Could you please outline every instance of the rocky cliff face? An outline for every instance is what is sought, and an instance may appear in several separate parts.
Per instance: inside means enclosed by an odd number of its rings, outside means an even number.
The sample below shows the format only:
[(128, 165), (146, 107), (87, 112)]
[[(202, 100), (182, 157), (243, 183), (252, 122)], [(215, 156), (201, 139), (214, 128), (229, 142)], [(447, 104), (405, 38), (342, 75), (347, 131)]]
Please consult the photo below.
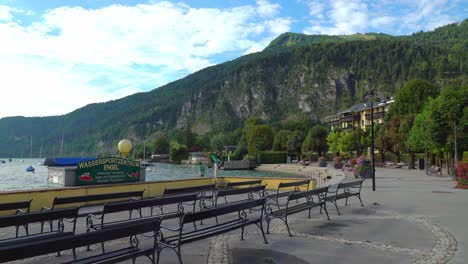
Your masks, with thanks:
[(233, 126), (253, 115), (257, 115), (267, 122), (277, 120), (285, 119), (298, 113), (306, 114), (310, 119), (318, 120), (326, 115), (334, 113), (342, 97), (355, 97), (358, 82), (350, 72), (346, 69), (335, 67), (327, 69), (328, 74), (324, 76), (317, 72), (315, 65), (296, 65), (290, 68), (283, 65), (258, 65), (252, 69), (229, 75), (216, 92), (212, 91), (201, 92), (193, 96), (191, 100), (181, 105), (177, 120), (177, 128), (182, 129), (190, 126), (193, 132), (203, 134), (215, 129), (221, 129)]

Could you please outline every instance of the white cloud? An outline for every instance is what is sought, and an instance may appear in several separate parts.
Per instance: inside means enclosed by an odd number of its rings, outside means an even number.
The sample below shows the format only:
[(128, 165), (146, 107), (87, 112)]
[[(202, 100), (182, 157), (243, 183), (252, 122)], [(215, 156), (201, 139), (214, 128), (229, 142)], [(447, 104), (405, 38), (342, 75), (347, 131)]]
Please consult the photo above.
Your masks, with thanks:
[(372, 27), (376, 28), (379, 27), (391, 25), (396, 22), (396, 18), (392, 16), (387, 16), (383, 15), (385, 16), (381, 16), (373, 18), (370, 23)]
[(311, 11), (309, 13), (315, 14), (320, 20), (311, 20), (312, 25), (303, 31), (307, 34), (327, 34), (331, 35), (346, 34), (350, 34), (364, 31), (368, 24), (368, 17), (369, 17), (367, 5), (364, 1), (358, 0), (333, 0), (330, 5), (330, 10), (326, 13), (326, 17), (318, 16), (319, 12), (324, 12), (324, 7), (319, 5), (319, 9), (312, 9), (317, 7), (317, 5), (309, 5)]
[(49, 10), (41, 16), (41, 20), (26, 26), (15, 20), (13, 9), (9, 7), (0, 9), (0, 18), (9, 22), (0, 22), (0, 58), (0, 72), (8, 77), (0, 79), (3, 94), (0, 103), (0, 116), (20, 115), (35, 116), (40, 115), (63, 114), (89, 103), (104, 101), (121, 97), (132, 93), (157, 87), (185, 74), (190, 73), (216, 63), (212, 56), (222, 56), (227, 52), (235, 52), (243, 54), (260, 50), (266, 46), (268, 42), (279, 34), (289, 30), (291, 22), (290, 18), (276, 17), (280, 6), (264, 0), (259, 0), (256, 5), (248, 5), (225, 9), (207, 8), (194, 8), (182, 3), (161, 2), (133, 6), (113, 5), (97, 9), (88, 9), (81, 7), (61, 7)]
[(385, 0), (374, 1), (368, 0), (314, 0), (307, 2), (300, 1), (309, 8), (310, 25), (302, 31), (307, 34), (347, 34), (371, 32), (381, 32), (397, 34), (407, 34), (422, 30), (427, 31), (446, 24), (455, 22), (456, 18), (449, 13), (461, 8), (458, 0), (401, 0), (397, 1)]
[(306, 3), (309, 8), (309, 14), (318, 18), (321, 19), (323, 18), (323, 14), (322, 13), (324, 10), (326, 6), (326, 5), (323, 1), (317, 0), (313, 1), (311, 1)]
[(23, 11), (19, 9), (9, 7), (9, 6), (4, 5), (0, 5), (0, 21), (12, 21), (14, 16), (13, 17), (13, 13), (22, 13)]
[(411, 11), (404, 15), (401, 22), (400, 27), (402, 30), (409, 31), (408, 33), (418, 30), (430, 30), (440, 26), (448, 24), (453, 22), (456, 20), (454, 18), (446, 14), (449, 9), (454, 8), (450, 4), (448, 0), (421, 0), (417, 1), (412, 1), (407, 3)]
[(266, 17), (272, 17), (276, 15), (281, 7), (279, 4), (273, 4), (266, 0), (257, 0), (257, 11), (261, 16)]

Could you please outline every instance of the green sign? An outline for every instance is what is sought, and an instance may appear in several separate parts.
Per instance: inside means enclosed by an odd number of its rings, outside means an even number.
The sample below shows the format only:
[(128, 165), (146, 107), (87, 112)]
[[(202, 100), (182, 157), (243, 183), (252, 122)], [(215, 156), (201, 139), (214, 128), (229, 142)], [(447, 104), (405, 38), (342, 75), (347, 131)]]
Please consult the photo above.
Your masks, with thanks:
[(139, 181), (140, 175), (140, 161), (134, 161), (116, 157), (108, 157), (89, 161), (81, 162), (77, 163), (76, 178), (76, 185), (85, 185), (108, 184), (112, 183), (135, 182)]

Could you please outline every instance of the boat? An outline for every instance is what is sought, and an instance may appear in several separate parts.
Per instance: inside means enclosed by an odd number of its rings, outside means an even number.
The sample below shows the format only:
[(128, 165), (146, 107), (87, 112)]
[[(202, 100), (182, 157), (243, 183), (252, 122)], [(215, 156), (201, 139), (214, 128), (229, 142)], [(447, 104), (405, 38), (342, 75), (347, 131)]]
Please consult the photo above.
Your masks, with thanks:
[(30, 166), (26, 168), (26, 171), (29, 172), (34, 172), (35, 170), (35, 168), (30, 165)]
[(3, 160), (0, 160), (0, 163), (7, 163)]

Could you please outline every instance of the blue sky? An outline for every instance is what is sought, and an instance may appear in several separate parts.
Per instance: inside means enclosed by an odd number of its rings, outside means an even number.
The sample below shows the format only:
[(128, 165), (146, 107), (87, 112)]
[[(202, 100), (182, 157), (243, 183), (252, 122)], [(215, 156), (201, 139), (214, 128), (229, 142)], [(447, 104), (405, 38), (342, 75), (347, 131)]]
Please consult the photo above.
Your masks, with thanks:
[(262, 50), (272, 39), (285, 32), (331, 35), (376, 32), (398, 35), (406, 35), (418, 31), (427, 31), (449, 23), (462, 21), (468, 13), (468, 0), (382, 0), (376, 1), (354, 0), (292, 0), (288, 1), (258, 0), (145, 1), (75, 0), (19, 0), (0, 0), (0, 67), (1, 77), (0, 117), (21, 115), (26, 116), (62, 115), (93, 102), (102, 102), (119, 98), (138, 92), (150, 90), (209, 66)]

